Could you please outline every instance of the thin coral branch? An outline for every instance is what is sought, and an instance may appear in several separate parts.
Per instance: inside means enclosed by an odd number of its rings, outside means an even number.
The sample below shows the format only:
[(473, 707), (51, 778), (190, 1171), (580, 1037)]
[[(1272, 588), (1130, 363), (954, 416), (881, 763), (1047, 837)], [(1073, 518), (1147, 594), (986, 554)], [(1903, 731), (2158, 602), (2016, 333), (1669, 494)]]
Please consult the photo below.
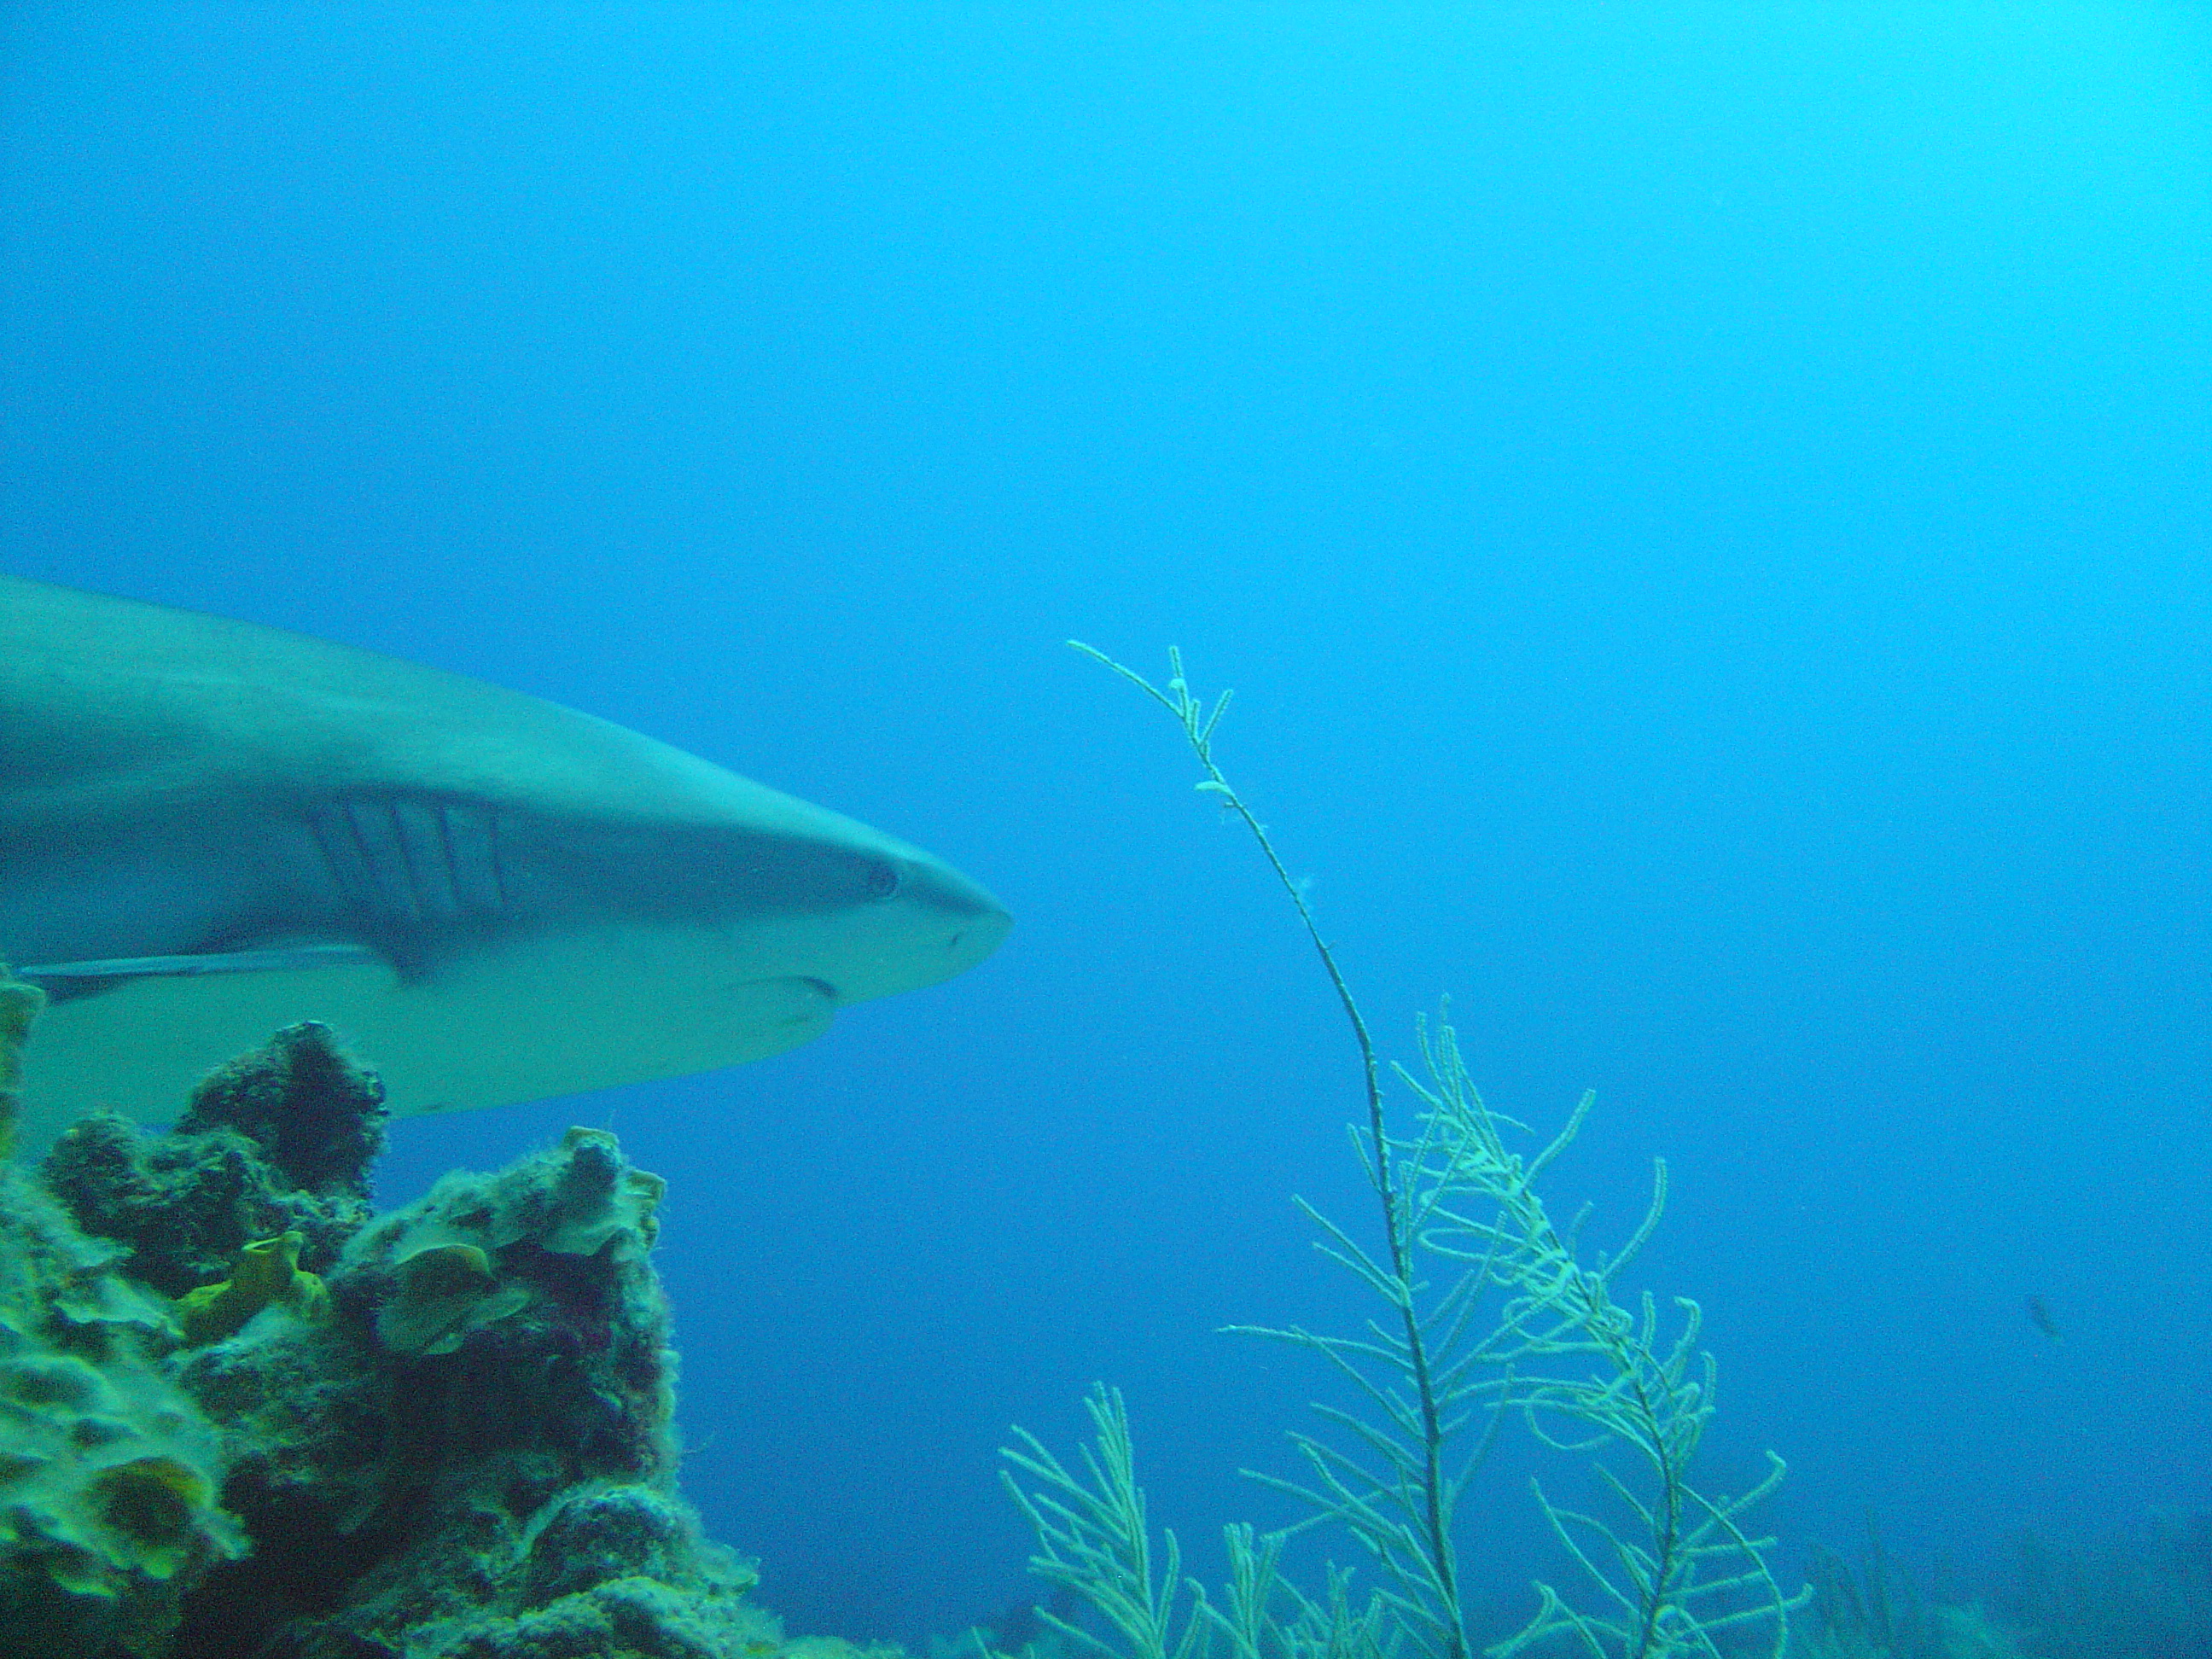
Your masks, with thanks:
[[(1177, 721), (1204, 775), (1196, 786), (1241, 819), (1285, 890), (1341, 1003), (1362, 1060), (1367, 1109), (1351, 1140), (1381, 1211), (1381, 1248), (1370, 1249), (1303, 1200), (1323, 1254), (1346, 1268), (1389, 1310), (1362, 1336), (1232, 1326), (1318, 1353), (1351, 1386), (1362, 1410), (1316, 1407), (1330, 1436), (1293, 1435), (1307, 1478), (1252, 1477), (1310, 1507), (1311, 1520), (1275, 1534), (1230, 1528), (1231, 1583), (1218, 1606), (1194, 1583), (1181, 1585), (1173, 1534), (1164, 1534), (1164, 1570), (1156, 1570), (1119, 1395), (1099, 1388), (1087, 1402), (1097, 1433), (1076, 1475), (1025, 1434), (1005, 1455), (1036, 1490), (1006, 1477), (1040, 1540), (1033, 1571), (1082, 1595), (1121, 1638), (1127, 1650), (1046, 1615), (1058, 1630), (1102, 1659), (1203, 1659), (1209, 1638), (1226, 1644), (1232, 1659), (1381, 1659), (1401, 1639), (1434, 1659), (1469, 1659), (1455, 1528), (1463, 1492), (1509, 1418), (1524, 1423), (1539, 1445), (1595, 1459), (1597, 1509), (1568, 1510), (1533, 1486), (1537, 1509), (1583, 1583), (1583, 1608), (1542, 1583), (1531, 1620), (1486, 1656), (1509, 1659), (1561, 1642), (1585, 1659), (1721, 1659), (1716, 1632), (1764, 1629), (1769, 1659), (1784, 1659), (1791, 1613), (1811, 1592), (1786, 1595), (1767, 1562), (1771, 1540), (1748, 1535), (1739, 1517), (1774, 1490), (1783, 1465), (1736, 1498), (1706, 1496), (1690, 1474), (1714, 1402), (1714, 1362), (1699, 1345), (1703, 1315), (1693, 1300), (1616, 1299), (1622, 1277), (1660, 1224), (1668, 1196), (1667, 1164), (1657, 1159), (1644, 1212), (1613, 1251), (1583, 1251), (1583, 1209), (1564, 1229), (1553, 1222), (1536, 1184), (1577, 1137), (1593, 1105), (1586, 1093), (1552, 1138), (1524, 1153), (1526, 1127), (1486, 1106), (1474, 1087), (1448, 1014), (1416, 1030), (1421, 1073), (1395, 1068), (1416, 1103), (1413, 1135), (1389, 1132), (1375, 1044), (1331, 947), (1267, 831), (1217, 764), (1212, 745), (1230, 696), (1207, 702), (1190, 691), (1179, 651), (1163, 689), (1089, 646), (1070, 642), (1160, 703)], [(1379, 1565), (1384, 1582), (1358, 1612), (1334, 1568), (1326, 1599), (1309, 1601), (1283, 1578), (1280, 1551), (1291, 1534), (1325, 1522), (1342, 1528)]]

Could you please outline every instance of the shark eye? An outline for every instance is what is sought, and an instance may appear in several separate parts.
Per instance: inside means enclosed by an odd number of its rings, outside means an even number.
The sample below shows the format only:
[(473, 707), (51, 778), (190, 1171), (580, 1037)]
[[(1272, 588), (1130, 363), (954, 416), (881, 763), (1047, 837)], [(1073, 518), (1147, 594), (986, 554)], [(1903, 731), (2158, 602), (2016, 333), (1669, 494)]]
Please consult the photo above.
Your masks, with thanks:
[(865, 893), (872, 901), (886, 899), (896, 894), (902, 884), (902, 873), (896, 865), (888, 861), (877, 860), (872, 863), (866, 870), (864, 880)]

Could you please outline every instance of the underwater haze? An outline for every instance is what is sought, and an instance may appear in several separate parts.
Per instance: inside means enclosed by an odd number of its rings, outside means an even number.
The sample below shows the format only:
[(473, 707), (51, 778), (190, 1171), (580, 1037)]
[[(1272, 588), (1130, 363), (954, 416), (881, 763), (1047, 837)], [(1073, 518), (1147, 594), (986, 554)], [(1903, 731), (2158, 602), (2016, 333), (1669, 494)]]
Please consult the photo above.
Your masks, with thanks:
[[(1813, 1544), (1855, 1549), (1870, 1514), (1900, 1563), (2001, 1583), (2018, 1534), (2083, 1542), (2212, 1505), (2212, 1043), (2208, 1043), (2212, 556), (2212, 22), (2181, 3), (1449, 3), (129, 5), (71, 1), (0, 14), (0, 568), (296, 629), (480, 677), (613, 719), (932, 850), (994, 890), (1018, 921), (994, 958), (943, 986), (846, 1010), (819, 1042), (735, 1071), (396, 1127), (380, 1205), (592, 1123), (671, 1182), (658, 1261), (676, 1304), (687, 1493), (795, 1629), (920, 1642), (1041, 1594), (994, 1467), (1011, 1422), (1070, 1449), (1094, 1378), (1126, 1390), (1152, 1506), (1212, 1577), (1220, 1523), (1295, 1514), (1237, 1469), (1294, 1470), (1283, 1437), (1333, 1386), (1307, 1355), (1219, 1332), (1238, 1322), (1355, 1330), (1369, 1312), (1291, 1198), (1373, 1231), (1342, 1126), (1364, 1110), (1358, 1054), (1289, 902), (1154, 706), (1062, 642), (1080, 636), (1157, 678), (1180, 645), (1198, 690), (1237, 688), (1217, 752), (1302, 879), (1388, 1054), (1447, 994), (1477, 1081), (1498, 1109), (1548, 1129), (1591, 1087), (1596, 1111), (1548, 1190), (1608, 1246), (1639, 1218), (1654, 1155), (1671, 1167), (1669, 1212), (1629, 1284), (1699, 1299), (1721, 1378), (1708, 1480), (1740, 1490), (1771, 1447), (1791, 1471), (1766, 1516), (1793, 1583)], [(1469, 1503), (1472, 1599), (1516, 1616), (1559, 1566), (1513, 1452)]]

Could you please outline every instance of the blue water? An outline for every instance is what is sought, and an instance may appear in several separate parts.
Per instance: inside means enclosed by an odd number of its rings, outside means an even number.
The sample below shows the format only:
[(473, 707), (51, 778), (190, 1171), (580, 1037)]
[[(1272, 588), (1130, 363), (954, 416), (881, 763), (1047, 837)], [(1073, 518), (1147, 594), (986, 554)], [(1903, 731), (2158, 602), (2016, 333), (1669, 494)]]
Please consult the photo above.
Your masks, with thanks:
[[(2017, 1531), (2078, 1540), (2212, 1503), (2207, 900), (2212, 373), (2212, 26), (2178, 4), (1443, 4), (144, 6), (68, 3), (0, 14), (1, 564), (21, 573), (302, 629), (520, 687), (631, 725), (932, 848), (994, 888), (1019, 920), (997, 958), (939, 989), (849, 1011), (819, 1044), (740, 1071), (399, 1129), (380, 1195), (400, 1202), (453, 1163), (492, 1166), (574, 1121), (607, 1123), (671, 1185), (660, 1262), (678, 1307), (690, 1493), (797, 1629), (918, 1639), (1024, 1598), (1026, 1539), (993, 1473), (1010, 1421), (1070, 1447), (1092, 1378), (1126, 1389), (1155, 1506), (1211, 1571), (1218, 1523), (1288, 1513), (1234, 1471), (1272, 1467), (1322, 1380), (1299, 1355), (1216, 1332), (1234, 1321), (1353, 1327), (1368, 1310), (1309, 1243), (1291, 1194), (1368, 1223), (1340, 1126), (1360, 1109), (1355, 1055), (1295, 919), (1155, 709), (1060, 643), (1077, 634), (1157, 674), (1178, 643), (1202, 687), (1237, 686), (1221, 758), (1279, 838), (1391, 1053), (1446, 992), (1496, 1104), (1547, 1125), (1594, 1086), (1598, 1114), (1553, 1188), (1604, 1243), (1633, 1223), (1655, 1153), (1672, 1164), (1672, 1209), (1635, 1282), (1702, 1300), (1722, 1381), (1711, 1479), (1740, 1486), (1771, 1445), (1793, 1466), (1771, 1518), (1786, 1565), (1878, 1519), (1900, 1560), (1999, 1579)], [(1469, 1517), (1478, 1600), (1513, 1613), (1551, 1559), (1512, 1452)]]

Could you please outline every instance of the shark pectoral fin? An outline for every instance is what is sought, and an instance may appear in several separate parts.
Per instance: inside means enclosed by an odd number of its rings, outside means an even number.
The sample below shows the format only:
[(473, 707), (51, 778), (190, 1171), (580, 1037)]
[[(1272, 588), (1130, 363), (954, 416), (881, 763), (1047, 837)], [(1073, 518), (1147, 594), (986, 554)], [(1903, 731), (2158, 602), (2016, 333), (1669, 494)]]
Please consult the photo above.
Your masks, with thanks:
[(21, 967), (13, 970), (17, 977), (65, 992), (69, 982), (151, 977), (182, 977), (212, 974), (291, 971), (323, 968), (369, 966), (380, 960), (377, 953), (364, 946), (349, 944), (325, 944), (205, 954), (96, 959)]

